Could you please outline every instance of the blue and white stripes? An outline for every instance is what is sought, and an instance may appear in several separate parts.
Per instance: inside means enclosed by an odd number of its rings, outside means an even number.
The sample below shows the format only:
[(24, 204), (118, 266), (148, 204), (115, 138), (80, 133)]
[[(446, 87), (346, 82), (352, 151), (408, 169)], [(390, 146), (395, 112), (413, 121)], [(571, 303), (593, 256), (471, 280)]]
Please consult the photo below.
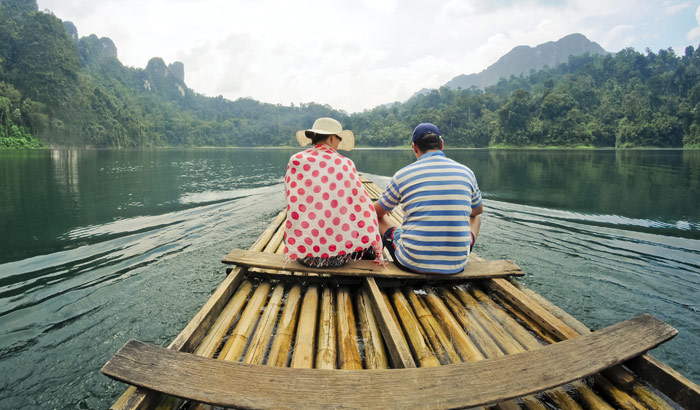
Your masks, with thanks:
[(379, 200), (379, 204), (389, 212), (401, 203), (405, 214), (401, 233), (395, 240), (397, 261), (407, 267), (419, 272), (454, 273), (461, 271), (466, 265), (471, 241), (469, 219), (472, 209), (481, 205), (482, 199), (474, 173), (467, 167), (445, 157), (441, 150), (424, 154), (415, 162), (403, 168), (397, 172)]

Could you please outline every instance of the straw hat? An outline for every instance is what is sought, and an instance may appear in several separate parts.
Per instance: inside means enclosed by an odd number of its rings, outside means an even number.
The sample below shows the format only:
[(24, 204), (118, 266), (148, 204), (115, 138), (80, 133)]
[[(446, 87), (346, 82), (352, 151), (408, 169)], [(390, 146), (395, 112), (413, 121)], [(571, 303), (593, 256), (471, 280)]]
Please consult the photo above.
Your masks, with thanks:
[(314, 134), (329, 135), (337, 135), (341, 140), (338, 149), (348, 151), (352, 150), (354, 147), (354, 133), (350, 130), (342, 130), (341, 124), (335, 119), (324, 117), (316, 120), (311, 129), (297, 131), (296, 136), (299, 143), (302, 147), (311, 143), (311, 138)]

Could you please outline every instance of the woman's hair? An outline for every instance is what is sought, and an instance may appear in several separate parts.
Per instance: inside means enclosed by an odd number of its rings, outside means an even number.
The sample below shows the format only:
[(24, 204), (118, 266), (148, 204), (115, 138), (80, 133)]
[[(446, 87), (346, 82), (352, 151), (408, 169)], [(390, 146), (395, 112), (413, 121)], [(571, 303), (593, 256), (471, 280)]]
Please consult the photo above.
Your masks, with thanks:
[(421, 152), (425, 152), (436, 149), (441, 149), (441, 144), (442, 138), (438, 135), (434, 133), (430, 133), (423, 136), (422, 138), (415, 142), (416, 145)]
[(315, 145), (322, 141), (323, 141), (329, 138), (332, 134), (321, 134), (315, 133), (310, 137), (313, 145)]

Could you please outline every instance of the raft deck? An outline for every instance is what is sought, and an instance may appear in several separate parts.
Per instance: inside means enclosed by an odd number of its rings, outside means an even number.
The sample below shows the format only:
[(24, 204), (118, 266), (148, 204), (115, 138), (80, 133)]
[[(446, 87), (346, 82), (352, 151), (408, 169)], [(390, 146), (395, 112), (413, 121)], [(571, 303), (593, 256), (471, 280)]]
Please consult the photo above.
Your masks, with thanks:
[[(234, 266), (206, 304), (168, 348), (205, 357), (251, 364), (293, 368), (358, 370), (436, 367), (492, 359), (540, 349), (544, 346), (591, 333), (585, 326), (537, 294), (505, 278), (465, 279), (459, 281), (417, 280), (410, 278), (381, 278), (370, 275), (334, 275), (324, 272), (299, 272), (286, 265), (281, 269), (248, 267)], [(700, 388), (667, 366), (647, 354), (558, 388), (495, 403), (487, 407), (540, 409), (629, 408), (641, 409), (700, 408)], [(179, 408), (187, 402), (190, 408), (209, 408), (149, 390), (131, 387), (113, 404), (112, 409), (149, 408)], [(285, 212), (281, 212), (251, 247), (251, 251), (282, 255)], [(363, 181), (366, 190), (375, 200), (381, 192), (371, 181)], [(328, 406), (345, 406), (340, 397), (327, 397)], [(498, 261), (512, 268), (510, 274), (523, 274), (506, 261)], [(403, 216), (399, 209), (390, 214), (399, 222)], [(223, 260), (241, 260), (233, 252)], [(474, 254), (469, 262), (485, 262)], [(561, 368), (556, 373), (566, 373), (569, 369)]]

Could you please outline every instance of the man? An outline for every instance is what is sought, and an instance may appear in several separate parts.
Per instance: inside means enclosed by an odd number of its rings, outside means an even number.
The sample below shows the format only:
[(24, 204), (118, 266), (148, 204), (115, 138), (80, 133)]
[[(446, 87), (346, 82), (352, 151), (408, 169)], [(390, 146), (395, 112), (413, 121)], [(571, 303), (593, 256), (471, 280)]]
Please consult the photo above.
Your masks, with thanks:
[[(399, 267), (405, 270), (423, 273), (453, 274), (462, 271), (467, 263), (467, 258), (478, 236), (483, 209), (482, 198), (474, 173), (467, 167), (447, 158), (443, 152), (444, 142), (437, 127), (430, 123), (422, 123), (415, 128), (412, 135), (412, 145), (417, 161), (398, 171), (378, 201), (374, 203), (384, 244)], [(402, 205), (404, 216), (402, 227), (398, 226), (388, 215), (397, 205)]]

